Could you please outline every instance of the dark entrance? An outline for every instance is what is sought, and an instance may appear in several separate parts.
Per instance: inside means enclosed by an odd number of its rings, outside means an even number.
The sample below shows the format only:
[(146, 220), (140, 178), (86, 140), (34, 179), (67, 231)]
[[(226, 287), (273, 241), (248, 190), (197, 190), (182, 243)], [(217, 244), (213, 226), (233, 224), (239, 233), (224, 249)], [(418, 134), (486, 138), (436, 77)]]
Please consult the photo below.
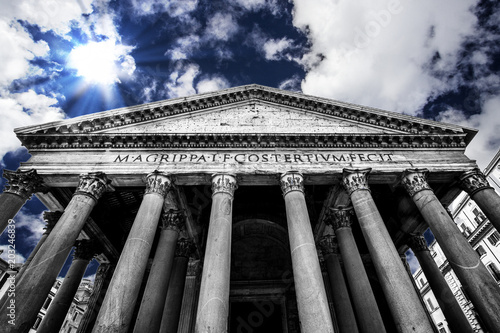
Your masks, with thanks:
[(258, 300), (254, 301), (237, 301), (231, 302), (230, 317), (230, 333), (278, 333), (283, 332), (283, 325), (281, 304), (263, 300)]

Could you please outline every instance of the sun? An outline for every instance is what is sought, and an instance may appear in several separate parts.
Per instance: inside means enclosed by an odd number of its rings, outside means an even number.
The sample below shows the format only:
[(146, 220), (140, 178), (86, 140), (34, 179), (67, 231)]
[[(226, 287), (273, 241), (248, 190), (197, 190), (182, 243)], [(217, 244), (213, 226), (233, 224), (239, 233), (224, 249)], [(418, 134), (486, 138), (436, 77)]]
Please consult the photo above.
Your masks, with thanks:
[(118, 44), (110, 40), (98, 42), (90, 42), (86, 44), (77, 46), (70, 52), (67, 66), (77, 70), (77, 75), (83, 77), (87, 82), (96, 84), (109, 85), (120, 82), (120, 77), (131, 75), (135, 69), (135, 63), (132, 57), (128, 54), (133, 48), (129, 46)]

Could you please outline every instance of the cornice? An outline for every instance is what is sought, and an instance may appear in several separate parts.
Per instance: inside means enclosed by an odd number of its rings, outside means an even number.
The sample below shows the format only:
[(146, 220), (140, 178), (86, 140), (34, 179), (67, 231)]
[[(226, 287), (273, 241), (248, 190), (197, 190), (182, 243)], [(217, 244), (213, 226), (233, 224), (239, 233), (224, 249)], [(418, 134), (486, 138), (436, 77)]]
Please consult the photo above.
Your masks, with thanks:
[(82, 149), (115, 148), (119, 149), (128, 148), (198, 148), (202, 149), (219, 148), (324, 148), (354, 148), (358, 149), (383, 148), (387, 149), (446, 148), (459, 148), (464, 149), (466, 145), (466, 134), (431, 135), (421, 134), (289, 134), (285, 133), (273, 134), (241, 133), (212, 133), (208, 134), (182, 133), (167, 133), (155, 134), (145, 133), (123, 134), (71, 133), (59, 134), (18, 134), (19, 138), (25, 147), (31, 150), (44, 149)]
[(21, 140), (27, 135), (38, 134), (75, 134), (88, 133), (156, 120), (206, 109), (217, 108), (241, 102), (263, 101), (293, 108), (310, 111), (339, 118), (416, 135), (447, 135), (460, 133), (465, 134), (467, 143), (473, 138), (475, 130), (404, 115), (398, 113), (346, 103), (328, 99), (315, 97), (257, 85), (249, 85), (183, 98), (179, 98), (97, 113), (68, 120), (15, 129)]

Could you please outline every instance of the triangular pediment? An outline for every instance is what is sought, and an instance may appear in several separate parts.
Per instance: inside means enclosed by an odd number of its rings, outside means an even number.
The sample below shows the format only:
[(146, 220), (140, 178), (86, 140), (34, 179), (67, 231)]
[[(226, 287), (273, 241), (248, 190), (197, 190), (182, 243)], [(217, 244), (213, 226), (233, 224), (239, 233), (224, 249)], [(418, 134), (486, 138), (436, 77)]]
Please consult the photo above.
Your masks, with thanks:
[(213, 133), (257, 133), (261, 134), (280, 133), (311, 133), (334, 134), (357, 134), (406, 133), (403, 131), (379, 126), (371, 125), (307, 110), (302, 110), (288, 106), (282, 106), (264, 101), (248, 101), (231, 104), (224, 107), (218, 107), (174, 115), (160, 119), (156, 119), (128, 125), (117, 128), (112, 128), (95, 131), (97, 133), (135, 134), (192, 133), (200, 134)]
[[(429, 146), (439, 145), (443, 147), (463, 145), (469, 142), (475, 134), (476, 130), (367, 107), (256, 85), (248, 85), (219, 91), (95, 113), (67, 120), (16, 129), (16, 133), (25, 146), (30, 148), (47, 147), (73, 148), (78, 147), (108, 147), (124, 145), (144, 145), (165, 146), (186, 145), (191, 146), (236, 144), (243, 142), (250, 144), (261, 144), (265, 141), (268, 146), (279, 145), (283, 146), (306, 145), (316, 142), (336, 146), (363, 145), (380, 146), (384, 145)], [(268, 136), (262, 141), (262, 135)]]

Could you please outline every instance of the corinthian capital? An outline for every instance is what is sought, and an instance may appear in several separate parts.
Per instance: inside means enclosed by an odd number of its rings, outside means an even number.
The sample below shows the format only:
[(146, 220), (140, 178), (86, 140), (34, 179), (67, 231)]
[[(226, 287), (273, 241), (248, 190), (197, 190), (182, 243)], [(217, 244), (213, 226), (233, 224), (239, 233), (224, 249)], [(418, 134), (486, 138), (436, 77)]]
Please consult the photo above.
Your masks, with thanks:
[(417, 193), (423, 190), (432, 190), (426, 180), (428, 171), (427, 169), (408, 169), (404, 171), (402, 179), (402, 184), (411, 197), (412, 197)]
[(414, 252), (429, 251), (426, 240), (425, 239), (422, 235), (414, 234), (410, 234), (409, 239), (408, 237), (407, 243), (411, 248)]
[(234, 175), (221, 173), (219, 174), (214, 174), (212, 177), (212, 195), (219, 193), (226, 193), (234, 197), (234, 192), (238, 187), (236, 179)]
[(147, 174), (146, 181), (146, 187), (145, 194), (153, 193), (157, 193), (164, 197), (166, 196), (171, 186), (171, 181), (165, 173), (156, 170), (148, 175)]
[(484, 189), (493, 188), (489, 184), (484, 174), (477, 168), (468, 171), (464, 173), (460, 176), (459, 181), (460, 188), (471, 196), (477, 192)]
[(352, 207), (340, 207), (336, 208), (330, 208), (325, 219), (325, 223), (332, 226), (333, 229), (336, 230), (340, 228), (350, 228), (352, 224), (352, 218), (354, 215), (354, 211)]
[(193, 242), (188, 239), (184, 238), (178, 240), (175, 251), (175, 257), (184, 257), (189, 258), (194, 248), (194, 246)]
[(84, 174), (80, 175), (79, 183), (75, 192), (75, 195), (85, 195), (90, 197), (96, 201), (101, 197), (104, 192), (113, 190), (110, 184), (111, 180), (107, 179), (106, 175), (101, 172), (97, 172), (93, 173)]
[(324, 255), (331, 254), (339, 254), (339, 249), (337, 241), (335, 236), (331, 235), (326, 235), (321, 238), (319, 242), (319, 246)]
[(371, 171), (371, 167), (366, 169), (343, 169), (343, 185), (349, 195), (358, 190), (369, 190), (368, 179), (368, 175)]
[(27, 171), (12, 171), (4, 169), (3, 173), (3, 177), (9, 181), (5, 188), (4, 192), (15, 194), (21, 197), (26, 200), (30, 199), (33, 193), (38, 192), (45, 191), (47, 188), (44, 186), (42, 178), (37, 174), (36, 170), (32, 169)]
[(185, 222), (185, 216), (183, 212), (184, 211), (171, 209), (170, 210), (164, 213), (162, 217), (162, 221), (161, 228), (165, 230), (173, 230), (178, 232), (182, 229), (183, 229)]
[(280, 185), (284, 196), (290, 192), (295, 191), (299, 191), (303, 193), (304, 193), (304, 188), (303, 181), (304, 179), (302, 174), (298, 172), (294, 171), (289, 171), (289, 172), (282, 174), (280, 178)]

